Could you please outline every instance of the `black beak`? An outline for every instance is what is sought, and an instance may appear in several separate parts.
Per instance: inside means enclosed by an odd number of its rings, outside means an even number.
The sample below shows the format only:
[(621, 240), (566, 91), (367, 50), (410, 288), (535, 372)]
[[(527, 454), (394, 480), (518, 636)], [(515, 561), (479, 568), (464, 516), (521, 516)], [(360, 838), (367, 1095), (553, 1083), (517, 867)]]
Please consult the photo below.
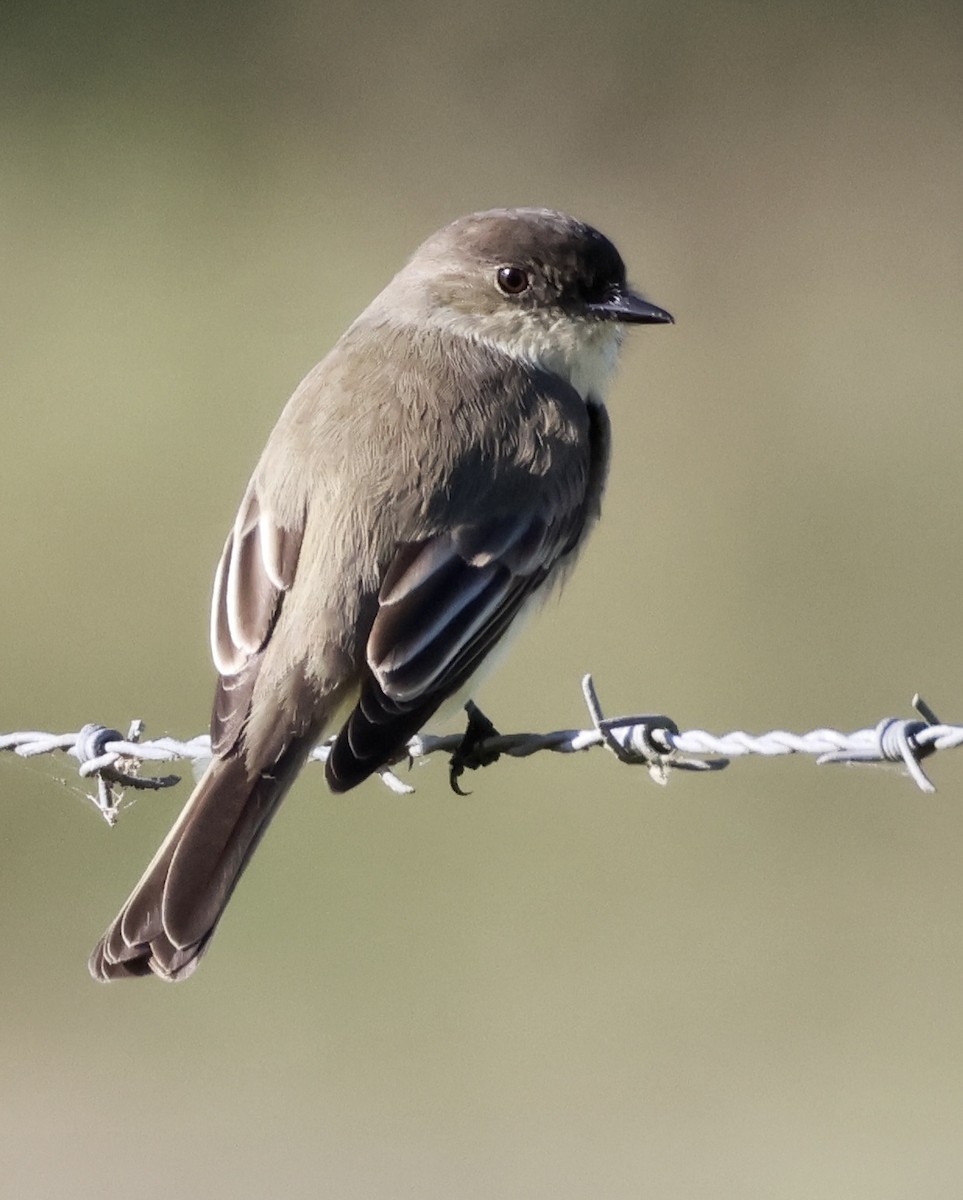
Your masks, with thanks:
[(589, 305), (589, 311), (604, 318), (630, 324), (667, 323), (674, 323), (673, 317), (665, 310), (647, 301), (627, 288), (620, 288), (613, 292), (603, 300)]

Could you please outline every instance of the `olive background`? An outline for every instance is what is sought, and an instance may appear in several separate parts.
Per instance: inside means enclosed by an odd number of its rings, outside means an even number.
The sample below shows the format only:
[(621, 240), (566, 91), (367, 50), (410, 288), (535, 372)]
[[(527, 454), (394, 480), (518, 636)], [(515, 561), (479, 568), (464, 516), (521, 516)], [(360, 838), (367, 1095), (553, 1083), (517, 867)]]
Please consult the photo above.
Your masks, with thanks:
[[(477, 699), (504, 731), (585, 725), (578, 680), (591, 669), (607, 712), (665, 711), (687, 729), (858, 728), (909, 709), (918, 689), (946, 721), (963, 721), (963, 562), (961, 8), (943, 3), (522, 3), (28, 4), (12, 0), (0, 11), (0, 730), (72, 730), (89, 721), (186, 736), (205, 729), (212, 687), (206, 616), (213, 567), (250, 471), (286, 396), (424, 237), (463, 211), (535, 203), (576, 212), (616, 241), (639, 288), (676, 315), (676, 327), (632, 330), (610, 400), (616, 448), (603, 520), (562, 600), (530, 627)], [(201, 970), (188, 984), (94, 985), (84, 959), (170, 825), (188, 790), (142, 796), (109, 831), (68, 759), (0, 757), (1, 1191), (12, 1197), (606, 1197), (926, 1200), (959, 1196), (963, 1170), (963, 755), (929, 760), (938, 794), (924, 797), (896, 767), (816, 767), (810, 760), (740, 760), (719, 775), (674, 774), (667, 788), (597, 752), (504, 762), (469, 778), (470, 798), (452, 795), (441, 759), (414, 768), (415, 796), (397, 798), (376, 782), (335, 798), (306, 770), (241, 885)]]

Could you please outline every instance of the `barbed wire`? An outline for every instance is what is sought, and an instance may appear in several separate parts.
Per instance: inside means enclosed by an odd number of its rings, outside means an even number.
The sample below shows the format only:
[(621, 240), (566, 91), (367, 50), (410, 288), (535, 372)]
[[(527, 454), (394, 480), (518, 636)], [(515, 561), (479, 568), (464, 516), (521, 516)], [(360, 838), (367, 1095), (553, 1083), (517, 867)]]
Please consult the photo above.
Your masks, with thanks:
[[(699, 729), (682, 731), (670, 717), (652, 714), (605, 718), (590, 674), (582, 679), (582, 688), (592, 727), (546, 733), (499, 734), (474, 705), (467, 705), (472, 739), (468, 750), (464, 734), (441, 736), (422, 733), (408, 741), (407, 752), (410, 761), (440, 752), (450, 755), (450, 782), (459, 793), (458, 779), (464, 770), (489, 765), (502, 755), (525, 757), (540, 751), (575, 754), (599, 746), (608, 747), (623, 763), (645, 766), (655, 782), (665, 785), (672, 770), (717, 771), (729, 765), (731, 759), (753, 755), (770, 757), (800, 754), (815, 756), (817, 763), (900, 763), (922, 792), (933, 793), (935, 788), (922, 769), (921, 761), (935, 752), (963, 745), (963, 726), (943, 724), (918, 694), (912, 699), (919, 718), (885, 718), (872, 727), (847, 733), (821, 727), (800, 735), (779, 729), (756, 735), (737, 730), (720, 736)], [(145, 763), (167, 761), (203, 762), (211, 757), (210, 737), (202, 734), (185, 741), (169, 737), (143, 741), (144, 723), (135, 719), (125, 736), (115, 729), (89, 723), (76, 733), (58, 734), (30, 731), (0, 735), (0, 751), (11, 750), (24, 758), (61, 751), (77, 759), (81, 778), (97, 778), (97, 795), (89, 797), (110, 825), (117, 823), (124, 789), (157, 790), (179, 783), (178, 775), (144, 776), (138, 773)], [(416, 790), (387, 766), (376, 772), (390, 790), (400, 795)], [(330, 740), (313, 748), (308, 761), (325, 762), (330, 750)]]

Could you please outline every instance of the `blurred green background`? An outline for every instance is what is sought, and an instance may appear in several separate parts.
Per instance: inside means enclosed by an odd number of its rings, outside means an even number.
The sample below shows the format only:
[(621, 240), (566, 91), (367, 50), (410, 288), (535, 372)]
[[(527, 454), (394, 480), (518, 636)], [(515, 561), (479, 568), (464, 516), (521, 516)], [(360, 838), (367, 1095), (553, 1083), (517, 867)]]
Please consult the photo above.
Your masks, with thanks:
[[(75, 729), (88, 720), (186, 735), (205, 728), (212, 685), (205, 626), (212, 570), (248, 475), (287, 394), (426, 234), (457, 214), (498, 204), (542, 204), (575, 211), (614, 238), (639, 285), (679, 322), (632, 336), (612, 398), (615, 452), (605, 517), (562, 602), (530, 629), (478, 699), (503, 730), (584, 724), (578, 678), (591, 668), (609, 712), (654, 710), (711, 730), (864, 726), (907, 707), (918, 688), (946, 720), (963, 720), (961, 326), (961, 10), (958, 4), (595, 3), (33, 4), (10, 2), (0, 11), (0, 537), (3, 677), (0, 729)], [(720, 776), (674, 776), (668, 790), (601, 754), (503, 763), (471, 779), (469, 800), (452, 796), (440, 760), (416, 772), (417, 795), (397, 799), (376, 783), (332, 799), (316, 771), (303, 777), (243, 882), (200, 973), (187, 985), (94, 986), (83, 963), (188, 793), (145, 797), (109, 832), (66, 761), (0, 759), (5, 834), (0, 851), (2, 1180), (9, 1197), (825, 1198), (958, 1197), (963, 1179), (963, 755), (932, 761), (938, 796), (924, 799), (896, 768), (817, 768), (807, 761), (741, 761)]]

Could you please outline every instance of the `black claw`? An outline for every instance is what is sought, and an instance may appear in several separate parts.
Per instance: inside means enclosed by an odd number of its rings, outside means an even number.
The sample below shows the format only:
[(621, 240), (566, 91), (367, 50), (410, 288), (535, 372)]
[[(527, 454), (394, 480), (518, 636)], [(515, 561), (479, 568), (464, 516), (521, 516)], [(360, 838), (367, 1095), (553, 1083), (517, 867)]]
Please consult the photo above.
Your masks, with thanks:
[(449, 780), (452, 790), (458, 795), (463, 797), (472, 794), (458, 786), (458, 780), (466, 769), (473, 770), (489, 765), (501, 757), (499, 752), (485, 749), (483, 743), (488, 739), (498, 736), (498, 732), (493, 724), (472, 701), (468, 701), (465, 706), (468, 719), (466, 730), (461, 743), (451, 757), (449, 769)]

